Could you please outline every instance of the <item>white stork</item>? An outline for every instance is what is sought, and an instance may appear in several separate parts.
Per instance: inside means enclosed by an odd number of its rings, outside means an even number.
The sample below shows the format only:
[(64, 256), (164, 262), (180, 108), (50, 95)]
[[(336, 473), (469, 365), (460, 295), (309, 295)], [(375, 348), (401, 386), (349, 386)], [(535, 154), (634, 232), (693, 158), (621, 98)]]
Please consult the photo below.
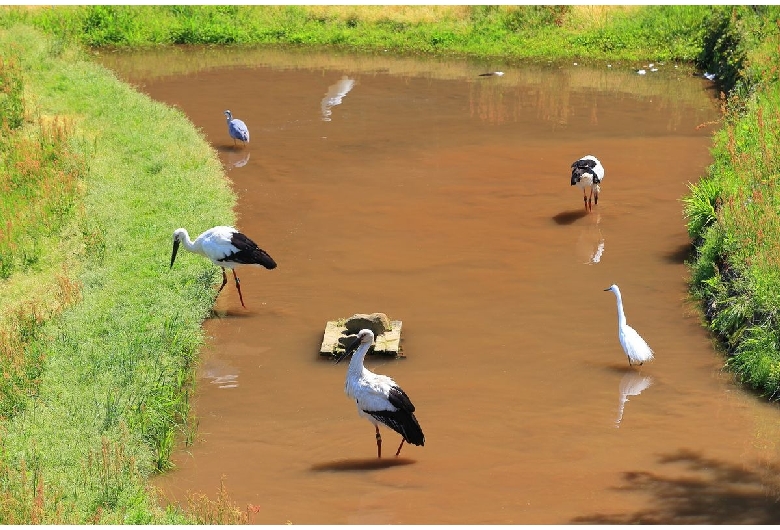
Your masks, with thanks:
[[(600, 188), (600, 184), (604, 177), (605, 171), (599, 160), (595, 156), (587, 155), (572, 163), (571, 186), (578, 185), (583, 191), (583, 195), (586, 211), (592, 211), (592, 200), (597, 205)], [(590, 196), (586, 195), (585, 191), (587, 187), (590, 187)]]
[(378, 425), (382, 423), (402, 435), (402, 439), (395, 456), (400, 454), (404, 441), (419, 446), (424, 446), (424, 435), (418, 422), (414, 415), (415, 408), (407, 395), (390, 377), (373, 373), (364, 367), (363, 360), (374, 340), (374, 333), (368, 329), (362, 329), (358, 334), (356, 340), (346, 349), (344, 354), (338, 359), (337, 364), (359, 345), (350, 362), (345, 383), (345, 393), (356, 401), (359, 416), (365, 418), (375, 426), (378, 458), (381, 458), (381, 436)]
[(653, 359), (653, 352), (649, 346), (636, 330), (627, 324), (624, 312), (621, 293), (617, 285), (614, 284), (603, 291), (611, 291), (615, 294), (617, 301), (618, 325), (618, 331), (619, 341), (628, 359), (630, 367), (635, 362), (641, 365), (645, 362)]
[(227, 119), (228, 130), (230, 137), (234, 139), (234, 145), (236, 144), (236, 140), (240, 140), (243, 143), (249, 143), (249, 132), (247, 126), (242, 120), (232, 118), (231, 110), (225, 110), (224, 113)]
[(245, 307), (240, 287), (240, 281), (235, 272), (235, 267), (239, 265), (255, 265), (262, 266), (268, 269), (274, 269), (277, 265), (271, 256), (246, 236), (232, 227), (226, 226), (216, 226), (201, 234), (192, 242), (186, 229), (180, 228), (173, 232), (173, 249), (171, 257), (170, 268), (173, 266), (179, 246), (183, 242), (185, 247), (188, 251), (200, 254), (208, 258), (216, 265), (222, 267), (223, 281), (218, 293), (222, 290), (227, 283), (226, 268), (232, 270), (242, 306)]

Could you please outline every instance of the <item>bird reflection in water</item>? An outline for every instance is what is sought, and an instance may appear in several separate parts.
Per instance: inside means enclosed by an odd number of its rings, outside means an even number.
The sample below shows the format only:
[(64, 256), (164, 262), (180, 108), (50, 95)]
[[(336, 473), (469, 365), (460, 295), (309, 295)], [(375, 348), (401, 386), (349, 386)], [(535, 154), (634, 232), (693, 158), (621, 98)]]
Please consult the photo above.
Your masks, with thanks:
[(227, 153), (227, 161), (229, 166), (237, 168), (244, 167), (248, 163), (250, 156), (250, 152), (242, 153), (244, 152), (236, 152), (232, 151)]
[(576, 246), (578, 256), (582, 259), (585, 264), (596, 264), (601, 261), (605, 248), (605, 239), (600, 229), (600, 215), (596, 215), (594, 222), (589, 222), (587, 227), (582, 230), (578, 239)]
[(653, 381), (652, 376), (644, 376), (640, 373), (632, 371), (628, 371), (622, 378), (619, 385), (620, 397), (618, 416), (615, 422), (616, 428), (619, 428), (623, 417), (625, 404), (628, 400), (628, 396), (638, 396), (641, 392), (650, 387)]
[(209, 379), (210, 383), (221, 389), (236, 388), (238, 385), (238, 369), (230, 365), (223, 361), (216, 359), (210, 359), (205, 362), (200, 376), (205, 379)]
[(322, 121), (331, 121), (330, 115), (332, 114), (331, 107), (341, 104), (343, 99), (351, 90), (355, 84), (355, 80), (351, 79), (344, 75), (341, 79), (329, 87), (321, 102)]

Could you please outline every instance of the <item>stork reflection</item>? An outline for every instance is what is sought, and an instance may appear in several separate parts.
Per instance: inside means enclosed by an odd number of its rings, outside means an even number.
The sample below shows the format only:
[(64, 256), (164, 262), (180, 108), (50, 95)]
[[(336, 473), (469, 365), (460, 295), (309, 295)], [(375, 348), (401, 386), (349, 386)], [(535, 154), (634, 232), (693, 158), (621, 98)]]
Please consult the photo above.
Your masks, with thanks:
[(345, 75), (338, 81), (329, 87), (321, 102), (322, 121), (331, 121), (330, 115), (332, 114), (331, 107), (341, 104), (343, 99), (351, 90), (355, 84), (355, 80), (349, 78)]
[(576, 245), (576, 249), (578, 257), (583, 260), (583, 264), (596, 264), (600, 262), (603, 256), (605, 248), (605, 238), (600, 228), (600, 215), (596, 215), (594, 219), (589, 222), (587, 227), (582, 230), (579, 237)]
[(652, 376), (643, 376), (640, 372), (628, 371), (621, 380), (619, 385), (620, 397), (618, 416), (615, 422), (616, 428), (619, 428), (623, 417), (625, 404), (628, 400), (628, 396), (637, 396), (651, 385), (653, 381)]

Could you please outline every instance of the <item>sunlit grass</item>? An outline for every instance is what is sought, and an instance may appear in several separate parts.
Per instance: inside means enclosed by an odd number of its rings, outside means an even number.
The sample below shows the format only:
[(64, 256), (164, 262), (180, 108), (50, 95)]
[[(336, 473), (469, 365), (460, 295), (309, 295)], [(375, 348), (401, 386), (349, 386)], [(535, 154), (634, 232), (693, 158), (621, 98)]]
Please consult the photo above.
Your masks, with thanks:
[[(36, 208), (28, 218), (42, 252), (36, 263), (16, 262), (11, 273), (0, 285), (3, 313), (0, 340), (9, 367), (0, 387), (10, 381), (2, 406), (8, 411), (0, 429), (0, 523), (150, 523), (182, 520), (177, 513), (160, 510), (147, 483), (150, 474), (168, 468), (176, 437), (186, 429), (193, 367), (202, 338), (201, 324), (214, 300), (215, 269), (194, 261), (169, 271), (166, 263), (174, 228), (189, 225), (195, 230), (233, 222), (234, 198), (215, 153), (181, 112), (151, 101), (66, 46), (25, 26), (0, 31), (0, 57), (18, 49), (19, 71), (23, 73), (25, 101), (35, 101), (35, 107), (28, 105), (14, 153), (6, 158), (22, 175), (20, 201)], [(66, 210), (41, 206), (41, 197), (65, 197), (70, 188), (42, 180), (49, 169), (65, 167), (66, 156), (49, 145), (62, 139), (75, 160), (85, 160), (84, 173), (75, 180), (75, 203)]]
[[(731, 95), (722, 128), (716, 135), (713, 151), (714, 162), (704, 180), (691, 187), (691, 194), (685, 198), (689, 232), (699, 246), (697, 259), (692, 263), (692, 289), (703, 301), (709, 326), (722, 341), (730, 355), (728, 364), (745, 383), (771, 399), (780, 399), (780, 246), (780, 156), (778, 152), (780, 133), (780, 88), (777, 83), (778, 63), (780, 59), (780, 30), (773, 24), (762, 25), (762, 21), (754, 19), (752, 11), (745, 11), (744, 16), (731, 18), (732, 26), (727, 33), (732, 36), (747, 32), (745, 38), (734, 45), (745, 50), (744, 76)], [(754, 45), (755, 33), (764, 35), (760, 46)]]
[(65, 38), (76, 39), (90, 47), (133, 47), (163, 44), (211, 44), (252, 45), (275, 44), (318, 46), (365, 51), (390, 50), (394, 53), (497, 57), (512, 60), (530, 59), (559, 60), (694, 60), (700, 51), (703, 23), (713, 14), (713, 6), (643, 6), (636, 8), (616, 6), (497, 5), (447, 6), (158, 6), (71, 6), (32, 10), (15, 8), (0, 14), (0, 22), (25, 21)]

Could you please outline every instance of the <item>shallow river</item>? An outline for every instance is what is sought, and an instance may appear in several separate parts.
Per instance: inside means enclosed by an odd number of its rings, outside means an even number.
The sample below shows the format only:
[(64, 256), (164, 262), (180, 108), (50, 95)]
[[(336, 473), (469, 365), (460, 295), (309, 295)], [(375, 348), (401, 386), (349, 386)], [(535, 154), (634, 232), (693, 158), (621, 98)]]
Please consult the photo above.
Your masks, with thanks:
[[(218, 151), (238, 195), (238, 226), (278, 261), (277, 270), (239, 269), (247, 310), (242, 308), (231, 279), (216, 301), (215, 316), (204, 324), (209, 338), (198, 374), (196, 442), (175, 454), (176, 470), (155, 480), (170, 501), (185, 503), (189, 491), (214, 496), (222, 480), (235, 503), (259, 507), (252, 520), (261, 524), (626, 523), (774, 523), (780, 520), (777, 409), (739, 389), (727, 373), (686, 292), (688, 238), (680, 198), (710, 163), (709, 148), (719, 109), (708, 82), (668, 63), (638, 76), (639, 64), (608, 67), (485, 64), (302, 52), (193, 50), (104, 56), (101, 61), (153, 98), (181, 108)], [(415, 403), (426, 446), (405, 446), (399, 459), (392, 456), (401, 437), (385, 428), (383, 459), (377, 463), (374, 430), (343, 392), (346, 367), (317, 356), (326, 321), (377, 310), (403, 322), (404, 360), (367, 360), (368, 368), (394, 377)], [(615, 282), (621, 287), (628, 319), (656, 352), (655, 361), (630, 368), (618, 341), (615, 296), (603, 290)], [(586, 154), (598, 155), (606, 169), (599, 204), (586, 216), (580, 190), (570, 185), (570, 163)], [(222, 113), (226, 108), (249, 125), (251, 143), (234, 149)], [(196, 232), (209, 227), (191, 227), (183, 204), (180, 225)], [(479, 77), (490, 70), (504, 70), (505, 76)]]

